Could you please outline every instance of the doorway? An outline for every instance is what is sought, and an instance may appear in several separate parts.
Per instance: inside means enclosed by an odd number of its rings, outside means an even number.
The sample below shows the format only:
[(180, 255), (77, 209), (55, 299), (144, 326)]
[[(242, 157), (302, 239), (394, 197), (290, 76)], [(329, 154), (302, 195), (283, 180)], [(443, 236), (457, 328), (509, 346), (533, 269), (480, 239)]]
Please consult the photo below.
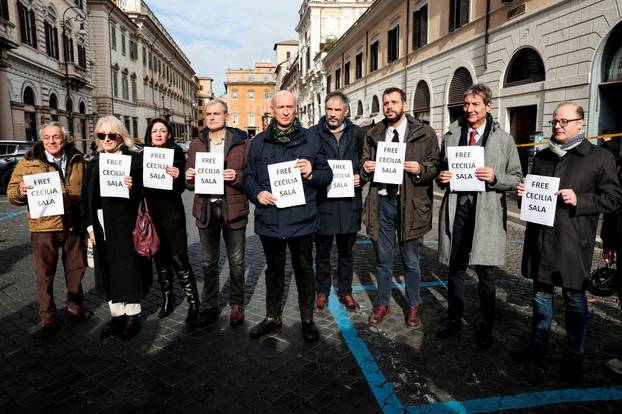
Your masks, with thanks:
[[(510, 133), (514, 138), (516, 144), (523, 144), (531, 142), (530, 136), (535, 134), (536, 130), (537, 116), (537, 105), (531, 105), (529, 106), (525, 106), (509, 108), (510, 126)], [(523, 176), (528, 173), (529, 156), (533, 154), (533, 148), (528, 147), (526, 148), (518, 148), (518, 152), (520, 160)]]

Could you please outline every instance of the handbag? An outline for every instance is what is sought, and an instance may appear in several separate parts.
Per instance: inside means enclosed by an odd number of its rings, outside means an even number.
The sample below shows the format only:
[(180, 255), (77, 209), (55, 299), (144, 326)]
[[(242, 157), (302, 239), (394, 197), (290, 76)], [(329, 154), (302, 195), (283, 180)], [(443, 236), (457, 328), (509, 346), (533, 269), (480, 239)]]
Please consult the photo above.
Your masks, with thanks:
[(140, 256), (145, 256), (147, 257), (155, 255), (158, 251), (160, 246), (160, 240), (156, 231), (156, 229), (149, 211), (146, 199), (144, 198), (139, 204), (135, 227), (133, 231), (133, 240), (136, 252)]
[(593, 295), (603, 297), (611, 296), (618, 293), (618, 275), (616, 269), (611, 268), (609, 264), (604, 267), (601, 267), (593, 271), (588, 278), (586, 282), (586, 289)]

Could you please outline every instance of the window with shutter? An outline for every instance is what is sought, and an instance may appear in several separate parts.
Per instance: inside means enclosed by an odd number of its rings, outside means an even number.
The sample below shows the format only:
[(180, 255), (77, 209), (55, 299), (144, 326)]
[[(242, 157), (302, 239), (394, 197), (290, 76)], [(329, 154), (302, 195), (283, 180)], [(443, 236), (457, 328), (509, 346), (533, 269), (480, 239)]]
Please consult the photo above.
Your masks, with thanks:
[(469, 22), (470, 0), (450, 0), (450, 11), (449, 32), (453, 31)]

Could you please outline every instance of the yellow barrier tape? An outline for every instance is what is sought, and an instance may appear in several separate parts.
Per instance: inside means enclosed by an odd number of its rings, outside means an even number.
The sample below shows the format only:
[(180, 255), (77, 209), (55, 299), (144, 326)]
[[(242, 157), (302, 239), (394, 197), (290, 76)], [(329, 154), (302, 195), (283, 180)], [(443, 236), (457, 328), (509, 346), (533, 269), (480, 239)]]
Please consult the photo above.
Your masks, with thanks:
[[(587, 137), (585, 138), (586, 140), (603, 139), (619, 137), (622, 137), (622, 133), (616, 133), (614, 134), (609, 134)], [(516, 147), (519, 148), (527, 148), (531, 147), (544, 145), (548, 144), (549, 140), (544, 140), (540, 142), (534, 142), (522, 144), (517, 144)]]

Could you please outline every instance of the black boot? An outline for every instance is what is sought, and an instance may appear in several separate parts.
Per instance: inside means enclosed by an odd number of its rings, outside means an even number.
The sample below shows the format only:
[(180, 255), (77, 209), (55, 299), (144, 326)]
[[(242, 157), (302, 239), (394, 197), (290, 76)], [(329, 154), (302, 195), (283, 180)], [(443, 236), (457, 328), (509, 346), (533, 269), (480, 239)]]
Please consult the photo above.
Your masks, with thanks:
[(187, 255), (180, 256), (174, 256), (172, 259), (173, 268), (177, 274), (180, 284), (187, 298), (188, 304), (188, 312), (186, 322), (190, 329), (194, 329), (198, 324), (200, 303), (198, 291), (195, 278), (190, 264)]
[(158, 314), (159, 319), (169, 315), (173, 312), (175, 303), (175, 298), (173, 290), (173, 274), (170, 267), (161, 261), (156, 259), (155, 262), (157, 272), (162, 294), (162, 303), (161, 308)]

